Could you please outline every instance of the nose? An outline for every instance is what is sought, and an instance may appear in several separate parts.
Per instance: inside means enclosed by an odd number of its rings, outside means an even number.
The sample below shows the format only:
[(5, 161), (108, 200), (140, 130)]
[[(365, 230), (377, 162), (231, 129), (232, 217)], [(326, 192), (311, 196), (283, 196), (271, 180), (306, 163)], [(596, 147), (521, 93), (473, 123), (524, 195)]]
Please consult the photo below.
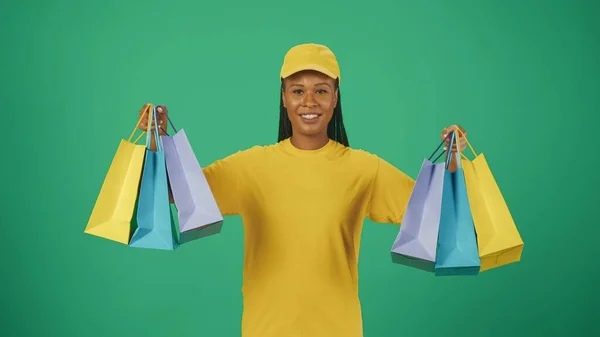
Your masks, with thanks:
[(307, 92), (303, 100), (303, 105), (306, 107), (313, 107), (317, 106), (317, 103), (313, 96), (314, 95), (310, 92)]

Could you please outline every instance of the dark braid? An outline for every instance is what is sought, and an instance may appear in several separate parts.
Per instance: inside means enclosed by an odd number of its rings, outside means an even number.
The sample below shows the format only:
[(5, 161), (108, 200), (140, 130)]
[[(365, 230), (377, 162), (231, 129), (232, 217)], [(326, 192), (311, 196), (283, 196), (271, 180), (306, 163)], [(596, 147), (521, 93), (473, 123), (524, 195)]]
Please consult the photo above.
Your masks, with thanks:
[[(343, 123), (341, 93), (338, 86), (338, 82), (336, 79), (336, 87), (338, 90), (338, 99), (336, 107), (334, 109), (332, 118), (327, 127), (327, 133), (329, 138), (343, 145), (348, 147), (349, 143), (345, 127)], [(280, 92), (280, 116), (279, 127), (278, 142), (286, 139), (292, 136), (292, 126), (288, 116), (287, 111), (283, 104), (283, 95), (284, 85), (282, 80), (282, 84)]]
[(283, 101), (283, 92), (284, 86), (282, 82), (282, 87), (280, 91), (280, 114), (279, 129), (278, 142), (279, 142), (288, 138), (292, 136), (292, 129), (291, 122), (287, 114), (287, 110), (284, 106)]

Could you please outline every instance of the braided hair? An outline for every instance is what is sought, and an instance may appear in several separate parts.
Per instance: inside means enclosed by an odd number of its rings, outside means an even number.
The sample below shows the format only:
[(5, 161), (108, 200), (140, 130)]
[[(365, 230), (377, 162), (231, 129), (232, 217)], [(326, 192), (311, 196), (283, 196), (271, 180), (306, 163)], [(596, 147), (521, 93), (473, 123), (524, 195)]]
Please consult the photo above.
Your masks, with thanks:
[[(349, 146), (349, 142), (343, 121), (342, 111), (341, 94), (339, 88), (339, 81), (336, 80), (335, 86), (338, 91), (338, 99), (336, 107), (334, 109), (332, 118), (328, 125), (327, 130), (328, 137), (333, 140), (347, 147)], [(284, 83), (282, 81), (280, 93), (280, 118), (279, 125), (278, 142), (286, 139), (292, 136), (292, 125), (287, 113), (287, 109), (284, 107), (283, 100)]]

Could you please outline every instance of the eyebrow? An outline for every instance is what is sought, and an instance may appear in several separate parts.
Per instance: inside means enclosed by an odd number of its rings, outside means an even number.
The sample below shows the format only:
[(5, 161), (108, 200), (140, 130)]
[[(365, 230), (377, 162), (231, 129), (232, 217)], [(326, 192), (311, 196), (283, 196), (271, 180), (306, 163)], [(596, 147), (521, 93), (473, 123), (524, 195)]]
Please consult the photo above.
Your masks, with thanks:
[[(325, 85), (329, 87), (330, 87), (332, 86), (328, 83), (324, 82), (319, 82), (321, 83), (316, 83), (315, 86), (324, 85)], [(305, 86), (302, 84), (290, 84), (290, 87), (296, 86), (303, 87)]]

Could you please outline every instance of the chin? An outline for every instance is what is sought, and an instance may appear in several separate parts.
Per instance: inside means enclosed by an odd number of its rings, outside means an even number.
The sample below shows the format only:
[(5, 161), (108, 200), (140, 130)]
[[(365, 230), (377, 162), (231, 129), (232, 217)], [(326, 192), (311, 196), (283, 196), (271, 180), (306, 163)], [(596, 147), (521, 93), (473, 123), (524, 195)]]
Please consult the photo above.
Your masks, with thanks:
[(324, 126), (318, 125), (312, 125), (308, 126), (306, 125), (302, 125), (297, 129), (299, 130), (301, 134), (308, 136), (317, 136), (327, 131), (327, 125), (322, 125)]

